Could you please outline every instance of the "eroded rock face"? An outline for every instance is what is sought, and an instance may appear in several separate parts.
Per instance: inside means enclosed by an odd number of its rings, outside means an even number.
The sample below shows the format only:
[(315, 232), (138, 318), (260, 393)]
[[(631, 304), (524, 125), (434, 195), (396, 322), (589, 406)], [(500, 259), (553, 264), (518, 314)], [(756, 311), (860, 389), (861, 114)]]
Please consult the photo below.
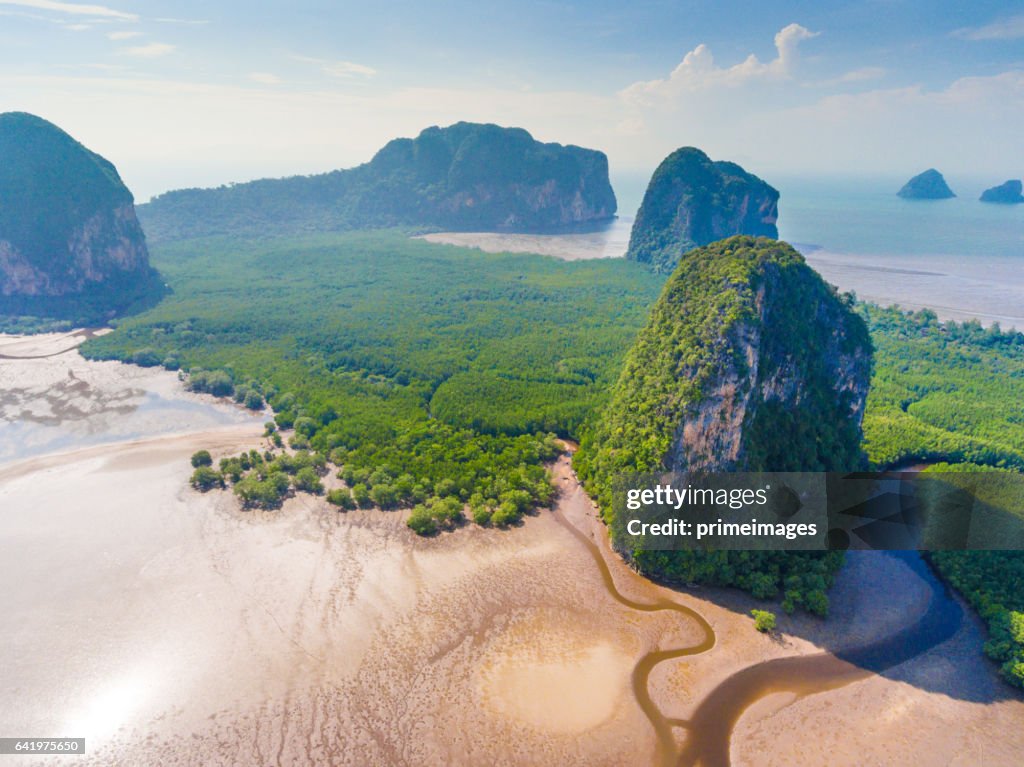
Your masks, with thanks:
[(78, 310), (83, 299), (89, 303), (89, 313), (116, 312), (140, 296), (159, 288), (159, 281), (150, 266), (145, 238), (135, 214), (132, 196), (111, 164), (44, 119), (22, 113), (0, 114), (0, 313), (68, 316), (61, 309)]
[(929, 169), (911, 179), (898, 191), (898, 196), (907, 199), (946, 199), (956, 197), (955, 193), (950, 189), (942, 174), (935, 169)]
[(315, 176), (263, 180), (214, 189), (179, 190), (162, 195), (140, 209), (149, 236), (164, 240), (215, 234), (282, 233), (405, 226), (426, 229), (531, 232), (557, 231), (610, 220), (616, 213), (616, 200), (609, 181), (607, 157), (601, 152), (573, 146), (537, 142), (526, 130), (462, 122), (444, 128), (430, 127), (413, 139), (395, 139), (384, 146), (368, 164)]
[(870, 376), (872, 348), (865, 322), (852, 310), (852, 302), (822, 280), (787, 243), (738, 235), (686, 253), (682, 258), (627, 357), (609, 405), (581, 448), (580, 470), (606, 500), (616, 475), (670, 470), (747, 471), (853, 470), (862, 466), (861, 427)]
[[(750, 317), (732, 328), (725, 341), (727, 350), (714, 378), (706, 383), (705, 394), (685, 415), (678, 428), (666, 463), (673, 470), (743, 471), (752, 470), (855, 468), (860, 462), (861, 427), (870, 377), (871, 346), (862, 320), (807, 267), (788, 269), (766, 262), (757, 290), (751, 295)], [(805, 319), (794, 314), (790, 302), (796, 301), (808, 315)], [(815, 349), (809, 355), (803, 345)]]
[(1002, 184), (985, 190), (980, 197), (980, 201), (992, 203), (1011, 204), (1019, 204), (1024, 203), (1024, 195), (1022, 195), (1022, 184), (1021, 180), (1008, 180)]
[(0, 293), (7, 296), (14, 294), (25, 296), (60, 296), (79, 293), (89, 288), (91, 283), (99, 284), (116, 272), (125, 273), (149, 271), (148, 255), (143, 234), (135, 215), (131, 204), (97, 213), (70, 231), (66, 248), (70, 262), (66, 268), (51, 270), (44, 259), (34, 259), (15, 248), (9, 241), (0, 241)]
[(670, 272), (685, 252), (721, 239), (740, 234), (778, 238), (777, 228), (779, 192), (764, 181), (732, 162), (714, 162), (698, 148), (686, 147), (674, 152), (665, 159), (652, 176), (632, 230), (627, 258), (649, 264), (658, 272)]

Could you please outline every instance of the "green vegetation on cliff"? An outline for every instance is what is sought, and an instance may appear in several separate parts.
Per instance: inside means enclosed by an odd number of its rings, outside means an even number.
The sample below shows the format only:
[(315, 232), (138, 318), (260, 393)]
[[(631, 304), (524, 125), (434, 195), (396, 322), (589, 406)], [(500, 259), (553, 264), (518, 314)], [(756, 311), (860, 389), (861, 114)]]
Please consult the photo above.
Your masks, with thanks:
[(765, 182), (734, 163), (722, 161), (714, 162), (702, 151), (693, 147), (684, 147), (670, 154), (657, 168), (650, 181), (634, 223), (626, 258), (647, 264), (657, 272), (669, 274), (686, 251), (738, 234), (776, 238), (779, 192)]
[[(615, 514), (610, 491), (617, 475), (672, 470), (752, 471), (851, 470), (863, 466), (860, 425), (870, 372), (871, 344), (865, 324), (852, 310), (850, 298), (837, 295), (789, 245), (771, 239), (737, 236), (684, 254), (628, 355), (609, 404), (583, 440), (574, 464), (607, 516)], [(828, 611), (826, 591), (842, 556), (769, 552), (693, 552), (636, 550), (625, 552), (644, 573), (674, 580), (739, 586), (762, 598), (783, 594), (786, 609), (802, 606), (820, 614)]]
[[(687, 253), (667, 283), (627, 358), (609, 404), (595, 428), (586, 437), (575, 464), (606, 507), (609, 478), (620, 472), (646, 473), (691, 466), (724, 470), (842, 470), (860, 467), (860, 416), (870, 368), (871, 343), (864, 322), (852, 312), (848, 297), (837, 295), (788, 244), (768, 239), (737, 236)], [(697, 415), (715, 390), (733, 383), (721, 419), (737, 417), (741, 435), (736, 452), (708, 451), (701, 455), (679, 438), (681, 424)], [(801, 407), (790, 409), (783, 406), (798, 396)], [(721, 437), (730, 443), (733, 434), (726, 432)], [(712, 420), (709, 430), (719, 428)]]
[(311, 176), (261, 180), (211, 189), (189, 189), (167, 192), (140, 208), (140, 215), (152, 242), (213, 235), (262, 236), (401, 226), (466, 230), (542, 231), (577, 226), (610, 219), (616, 212), (616, 200), (609, 182), (607, 156), (594, 150), (538, 142), (524, 129), (461, 122), (444, 128), (430, 127), (413, 139), (393, 139), (368, 162), (355, 168)]
[[(0, 114), (0, 313), (3, 326), (41, 328), (60, 320), (95, 323), (150, 303), (162, 293), (162, 284), (149, 263), (144, 235), (135, 217), (132, 196), (109, 161), (91, 151), (56, 126), (36, 116), (17, 112)], [(33, 321), (27, 317), (50, 318)]]

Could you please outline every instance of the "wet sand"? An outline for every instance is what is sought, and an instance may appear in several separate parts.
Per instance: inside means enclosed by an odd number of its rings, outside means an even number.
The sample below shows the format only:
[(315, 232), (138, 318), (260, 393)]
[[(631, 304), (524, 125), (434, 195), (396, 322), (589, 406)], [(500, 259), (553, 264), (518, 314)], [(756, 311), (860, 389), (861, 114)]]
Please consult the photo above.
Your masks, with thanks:
[(142, 368), (117, 362), (94, 362), (83, 359), (75, 349), (86, 339), (106, 331), (79, 331), (23, 337), (0, 335), (0, 464), (21, 458), (71, 450), (89, 445), (245, 423), (259, 423), (262, 416), (238, 406), (185, 391), (176, 374), (159, 368)]
[[(811, 656), (895, 633), (928, 611), (929, 588), (917, 575), (893, 558), (869, 553), (852, 557), (833, 594), (835, 620), (781, 617), (778, 637), (758, 635), (747, 612), (755, 602), (733, 592), (705, 589), (683, 594), (646, 582), (609, 552), (604, 531), (564, 457), (554, 469), (562, 494), (554, 511), (538, 513), (510, 532), (467, 527), (432, 539), (419, 539), (406, 528), (402, 512), (336, 512), (322, 500), (300, 495), (277, 512), (241, 512), (230, 493), (198, 494), (187, 487), (189, 454), (204, 446), (218, 456), (259, 443), (260, 427), (252, 422), (95, 446), (0, 465), (0, 610), (0, 651), (5, 672), (0, 707), (1, 734), (85, 736), (89, 753), (78, 764), (232, 765), (236, 764), (413, 765), (644, 765), (674, 763), (703, 732), (692, 727), (706, 701), (745, 668), (781, 657)], [(946, 763), (1012, 765), (1024, 750), (1024, 702), (995, 695), (1002, 689), (981, 657), (979, 626), (967, 620), (949, 641), (879, 677), (863, 671), (826, 693), (772, 693), (742, 703), (729, 751), (735, 765), (762, 764), (767, 751), (778, 764)]]
[(940, 319), (959, 321), (978, 319), (985, 327), (997, 322), (1004, 328), (1024, 329), (1024, 274), (1017, 259), (990, 259), (979, 265), (973, 257), (955, 258), (947, 256), (874, 256), (839, 253), (812, 246), (797, 246), (804, 254), (808, 263), (828, 281), (842, 290), (855, 292), (859, 299), (886, 306), (896, 304), (905, 309), (931, 308)]

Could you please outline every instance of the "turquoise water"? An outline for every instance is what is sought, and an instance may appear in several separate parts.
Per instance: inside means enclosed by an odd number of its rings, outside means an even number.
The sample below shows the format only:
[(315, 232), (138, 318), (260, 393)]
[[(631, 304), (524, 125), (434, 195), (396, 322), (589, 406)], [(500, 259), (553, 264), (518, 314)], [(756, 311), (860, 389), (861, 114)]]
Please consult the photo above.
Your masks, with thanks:
[(910, 308), (932, 307), (943, 319), (978, 319), (985, 325), (998, 322), (1004, 327), (1024, 328), (1024, 205), (997, 205), (978, 202), (981, 190), (1005, 179), (984, 181), (949, 178), (950, 185), (959, 196), (948, 200), (904, 200), (895, 194), (902, 182), (898, 179), (846, 180), (780, 180), (780, 237), (796, 245), (823, 276), (842, 290), (851, 290), (863, 299)]
[(960, 195), (954, 199), (933, 201), (905, 200), (895, 194), (901, 183), (898, 179), (841, 180), (782, 180), (775, 182), (781, 192), (779, 229), (781, 238), (794, 243), (813, 244), (832, 251), (875, 256), (957, 256), (975, 259), (1008, 258), (1024, 265), (1024, 205), (1001, 205), (982, 203), (977, 199), (983, 189), (996, 183), (964, 182), (949, 178), (950, 186)]
[[(978, 199), (982, 190), (1007, 179), (946, 178), (958, 197), (950, 200), (926, 201), (905, 200), (895, 195), (906, 178), (823, 179), (771, 177), (767, 180), (780, 190), (779, 237), (795, 245), (827, 280), (863, 299), (908, 308), (932, 307), (942, 319), (977, 319), (987, 325), (994, 322), (1024, 330), (1024, 205), (982, 204)], [(613, 178), (620, 205), (620, 215), (632, 217), (641, 200), (646, 181), (642, 175), (626, 174)]]

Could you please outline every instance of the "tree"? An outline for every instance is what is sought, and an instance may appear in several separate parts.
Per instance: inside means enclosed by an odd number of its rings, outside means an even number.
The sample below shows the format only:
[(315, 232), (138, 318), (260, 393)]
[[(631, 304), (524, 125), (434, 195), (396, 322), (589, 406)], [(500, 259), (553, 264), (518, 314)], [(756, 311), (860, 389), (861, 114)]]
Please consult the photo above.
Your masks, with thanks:
[(829, 600), (827, 595), (823, 590), (817, 589), (807, 593), (805, 600), (805, 607), (812, 613), (821, 617), (827, 617), (829, 610)]
[(353, 486), (351, 490), (353, 498), (358, 506), (365, 508), (373, 504), (367, 486), (362, 483), (358, 483)]
[(327, 493), (326, 500), (331, 504), (339, 507), (339, 509), (346, 510), (354, 509), (356, 505), (350, 490), (346, 488), (338, 488), (332, 490)]
[(431, 512), (425, 505), (421, 504), (414, 507), (410, 516), (407, 522), (407, 526), (417, 534), (423, 536), (432, 535), (438, 532), (437, 522)]
[(154, 350), (150, 348), (146, 348), (135, 351), (132, 356), (131, 361), (135, 364), (142, 367), (154, 367), (160, 365), (162, 361), (161, 356)]
[(387, 484), (379, 484), (373, 486), (369, 493), (371, 499), (376, 506), (384, 510), (393, 508), (397, 505), (398, 499), (397, 494), (391, 486)]
[(513, 501), (507, 500), (501, 502), (498, 507), (491, 516), (491, 522), (498, 527), (506, 527), (519, 521), (521, 517), (521, 514)]
[(191, 465), (195, 468), (212, 466), (212, 457), (208, 450), (199, 450), (192, 455), (191, 460)]
[(217, 487), (224, 488), (224, 481), (221, 474), (207, 465), (201, 465), (195, 469), (190, 480), (190, 484), (199, 491), (204, 492)]
[(315, 469), (311, 466), (306, 466), (297, 471), (294, 478), (294, 486), (296, 490), (319, 495), (323, 493), (324, 489), (323, 485)]
[(773, 612), (756, 609), (752, 609), (751, 614), (755, 621), (755, 627), (757, 631), (764, 633), (774, 630), (776, 626), (776, 617)]
[(213, 371), (209, 376), (207, 385), (210, 394), (219, 397), (227, 397), (232, 395), (234, 387), (229, 374), (224, 371)]

